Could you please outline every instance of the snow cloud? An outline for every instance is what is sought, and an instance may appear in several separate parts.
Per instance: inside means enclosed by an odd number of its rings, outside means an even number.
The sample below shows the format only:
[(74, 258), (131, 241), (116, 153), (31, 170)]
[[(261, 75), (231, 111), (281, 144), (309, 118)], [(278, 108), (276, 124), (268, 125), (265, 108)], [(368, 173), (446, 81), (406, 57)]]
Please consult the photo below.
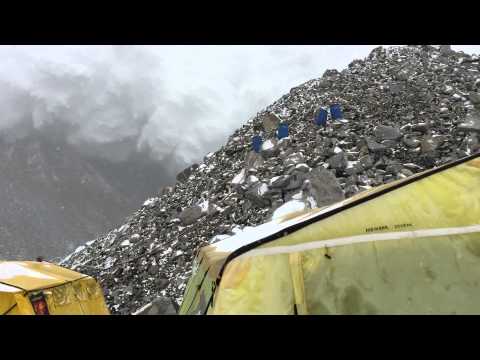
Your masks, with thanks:
[[(174, 157), (178, 163), (197, 161), (226, 141), (228, 135), (258, 112), (294, 87), (313, 78), (320, 77), (326, 69), (342, 69), (355, 59), (365, 57), (377, 45), (367, 46), (0, 46), (0, 132), (15, 137), (25, 136), (33, 129), (48, 128), (80, 148), (91, 149), (115, 160), (120, 160), (132, 153), (147, 148), (159, 160)], [(479, 46), (453, 46), (457, 50), (479, 53)]]

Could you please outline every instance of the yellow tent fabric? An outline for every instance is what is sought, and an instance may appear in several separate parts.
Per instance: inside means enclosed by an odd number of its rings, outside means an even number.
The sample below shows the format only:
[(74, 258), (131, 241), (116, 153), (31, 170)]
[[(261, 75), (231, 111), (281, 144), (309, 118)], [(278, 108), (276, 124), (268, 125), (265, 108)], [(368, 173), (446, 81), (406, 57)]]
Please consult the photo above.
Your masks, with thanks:
[(195, 272), (187, 287), (180, 314), (463, 314), (480, 314), (480, 172), (479, 154), (401, 181), (382, 186), (328, 207), (275, 220), (239, 235), (201, 249), (195, 262)]
[(55, 315), (110, 314), (105, 303), (102, 290), (97, 282), (89, 276), (46, 262), (33, 262), (29, 261), (19, 262), (0, 262), (0, 314), (16, 315), (20, 314), (27, 315), (35, 315), (29, 296), (40, 294), (44, 296), (50, 314)]

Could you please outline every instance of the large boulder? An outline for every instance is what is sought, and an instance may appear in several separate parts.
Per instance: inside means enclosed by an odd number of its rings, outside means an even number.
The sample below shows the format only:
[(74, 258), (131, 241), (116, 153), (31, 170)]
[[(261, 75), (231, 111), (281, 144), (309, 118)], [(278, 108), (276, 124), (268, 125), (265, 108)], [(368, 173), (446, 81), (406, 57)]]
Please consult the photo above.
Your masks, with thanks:
[(163, 196), (168, 194), (173, 193), (174, 190), (173, 189), (171, 186), (165, 186), (161, 188), (159, 192), (159, 195)]
[(245, 193), (245, 197), (249, 200), (254, 204), (260, 207), (262, 207), (270, 205), (270, 201), (267, 197), (266, 195), (269, 189), (267, 184), (258, 182), (254, 185)]
[(278, 116), (274, 113), (269, 113), (263, 117), (262, 121), (263, 129), (264, 129), (266, 133), (274, 133), (278, 127), (280, 123), (280, 120)]
[(286, 157), (284, 161), (284, 165), (285, 167), (294, 166), (301, 163), (304, 163), (305, 159), (303, 154), (300, 152), (296, 152), (288, 155), (288, 157)]
[(373, 152), (374, 153), (382, 153), (386, 151), (387, 147), (384, 145), (378, 143), (371, 138), (369, 137), (365, 137), (364, 141), (369, 151)]
[(277, 146), (277, 140), (272, 138), (273, 139), (268, 139), (264, 142), (263, 142), (260, 153), (263, 158), (266, 159), (277, 156), (280, 152), (280, 151)]
[(256, 168), (263, 164), (264, 160), (262, 156), (258, 153), (252, 150), (247, 155), (245, 161), (245, 169)]
[(379, 141), (388, 140), (396, 140), (402, 137), (401, 131), (398, 128), (389, 126), (381, 125), (380, 125), (375, 128), (374, 132), (375, 136)]
[(473, 92), (469, 94), (469, 99), (471, 102), (477, 109), (480, 108), (480, 93), (475, 93)]
[(450, 45), (440, 45), (439, 48), (439, 50), (442, 56), (446, 56), (450, 55), (453, 51)]
[(277, 176), (271, 179), (270, 182), (269, 186), (272, 188), (283, 188), (287, 186), (290, 182), (290, 175), (280, 175), (282, 176)]
[(196, 222), (203, 215), (201, 206), (195, 205), (194, 205), (182, 211), (179, 215), (180, 220), (181, 220), (184, 225), (190, 225)]
[(340, 184), (337, 179), (333, 173), (320, 166), (321, 167), (314, 168), (310, 173), (306, 175), (310, 183), (309, 190), (310, 194), (314, 197), (318, 207), (325, 206), (345, 199), (345, 196)]
[(346, 157), (344, 152), (341, 152), (334, 155), (327, 160), (328, 163), (331, 168), (338, 170), (345, 170), (348, 165), (348, 161)]
[(297, 189), (301, 187), (305, 179), (307, 178), (305, 173), (300, 171), (296, 171), (292, 173), (293, 174), (289, 177), (289, 181), (288, 184), (283, 188), (286, 190), (293, 190)]

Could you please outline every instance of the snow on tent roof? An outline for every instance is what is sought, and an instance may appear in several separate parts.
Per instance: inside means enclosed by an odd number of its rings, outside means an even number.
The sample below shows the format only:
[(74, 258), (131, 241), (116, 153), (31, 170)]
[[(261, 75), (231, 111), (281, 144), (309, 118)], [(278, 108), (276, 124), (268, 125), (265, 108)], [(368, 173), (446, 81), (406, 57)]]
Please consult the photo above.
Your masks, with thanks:
[(391, 187), (395, 186), (412, 179), (423, 173), (419, 173), (407, 179), (400, 180), (365, 191), (343, 201), (327, 206), (310, 210), (297, 211), (293, 211), (264, 224), (255, 227), (251, 227), (246, 230), (228, 238), (208, 246), (213, 248), (217, 251), (230, 253), (244, 246), (272, 235), (298, 224), (305, 222), (316, 217), (319, 217), (329, 212), (358, 200), (371, 194), (381, 192)]
[(280, 234), (284, 231), (290, 231), (307, 225), (320, 220), (324, 217), (346, 208), (362, 201), (362, 199), (379, 196), (390, 189), (403, 186), (418, 179), (468, 161), (472, 159), (480, 156), (480, 153), (468, 157), (416, 174), (404, 179), (399, 180), (370, 189), (344, 200), (331, 205), (316, 209), (293, 212), (279, 218), (274, 219), (261, 225), (248, 229), (226, 239), (204, 247), (199, 251), (200, 259), (205, 256), (208, 263), (217, 263), (217, 266), (212, 267), (210, 271), (215, 272), (219, 270), (218, 265), (222, 263), (228, 255), (246, 246), (270, 237)]
[(45, 262), (20, 261), (16, 262), (10, 262), (4, 261), (0, 263), (0, 282), (5, 286), (10, 286), (27, 291), (57, 286), (62, 284), (80, 279), (88, 276), (56, 265)]
[(15, 293), (21, 291), (21, 290), (15, 287), (10, 286), (5, 284), (0, 283), (0, 293)]

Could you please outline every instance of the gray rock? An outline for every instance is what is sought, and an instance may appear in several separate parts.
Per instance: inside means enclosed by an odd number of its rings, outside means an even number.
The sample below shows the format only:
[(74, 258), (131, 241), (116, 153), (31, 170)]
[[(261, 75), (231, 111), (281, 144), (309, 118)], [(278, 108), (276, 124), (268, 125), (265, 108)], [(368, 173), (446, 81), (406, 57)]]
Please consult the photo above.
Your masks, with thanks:
[(188, 208), (184, 210), (179, 214), (179, 218), (184, 225), (190, 225), (194, 223), (201, 217), (202, 217), (202, 210), (200, 206), (196, 205), (193, 206)]
[(302, 153), (298, 152), (290, 154), (284, 161), (284, 166), (287, 167), (295, 165), (302, 163), (304, 163), (305, 159)]
[(245, 168), (248, 169), (254, 168), (255, 169), (262, 165), (264, 161), (264, 160), (261, 155), (252, 150), (248, 153), (246, 158), (245, 161)]
[(386, 172), (393, 175), (397, 175), (402, 169), (404, 167), (400, 164), (398, 163), (392, 163), (394, 164), (390, 164), (385, 168)]
[(295, 171), (297, 171), (301, 172), (306, 173), (310, 172), (311, 168), (306, 164), (304, 163), (300, 163), (302, 164), (297, 164), (295, 167)]
[(469, 99), (473, 105), (477, 108), (479, 108), (480, 104), (480, 93), (470, 93), (469, 95)]
[(357, 173), (363, 171), (358, 163), (354, 165), (356, 166), (348, 167), (344, 170), (344, 171), (347, 176), (351, 176), (357, 174)]
[(280, 152), (283, 151), (284, 151), (291, 146), (291, 142), (292, 142), (290, 137), (286, 137), (281, 139), (277, 142), (276, 147)]
[(372, 184), (372, 180), (366, 175), (360, 175), (359, 177), (358, 175), (357, 181), (358, 185), (365, 186), (370, 186)]
[(329, 205), (336, 202), (343, 200), (345, 196), (340, 184), (334, 175), (329, 171), (322, 167), (318, 167), (313, 169), (308, 175), (307, 173), (307, 178), (310, 182), (311, 195), (313, 196), (316, 202), (318, 207)]
[(473, 92), (468, 95), (468, 99), (472, 102), (472, 104), (476, 105), (480, 105), (480, 93), (476, 92)]
[(423, 169), (422, 167), (417, 165), (418, 164), (410, 163), (406, 163), (402, 165), (404, 166), (404, 167), (410, 170), (415, 171), (422, 171)]
[[(269, 159), (278, 156), (279, 152), (280, 154), (280, 149), (274, 145), (273, 147), (267, 148), (262, 148), (260, 152), (260, 153), (264, 160), (265, 159)], [(273, 143), (273, 140), (269, 140), (272, 141)]]
[(265, 115), (262, 121), (263, 128), (267, 133), (271, 133), (275, 132), (279, 125), (280, 124), (280, 120), (278, 116), (274, 113), (270, 113), (266, 115)]
[(285, 186), (285, 190), (294, 190), (300, 188), (307, 177), (305, 173), (299, 172), (295, 172), (290, 176), (288, 184)]
[(265, 196), (268, 191), (268, 187), (267, 184), (263, 183), (258, 183), (254, 185), (253, 185), (251, 189), (247, 191), (245, 195), (247, 199), (251, 201), (254, 204), (260, 207), (264, 207), (269, 205), (270, 204), (270, 200)]
[(410, 170), (406, 168), (405, 168), (401, 170), (400, 173), (408, 177), (412, 176), (413, 175), (415, 174)]
[(210, 201), (208, 205), (207, 211), (207, 215), (209, 216), (213, 216), (217, 214), (218, 214), (219, 211), (217, 207), (214, 203)]
[(472, 154), (477, 152), (480, 148), (480, 141), (479, 141), (477, 133), (469, 133), (465, 139), (465, 143), (467, 151)]
[(382, 145), (388, 148), (395, 148), (398, 144), (399, 143), (395, 140), (384, 140), (381, 142), (381, 146)]
[(388, 126), (382, 125), (380, 125), (375, 128), (374, 132), (375, 136), (379, 141), (388, 140), (396, 140), (402, 137), (402, 135), (399, 129), (395, 127)]
[(164, 196), (173, 192), (173, 188), (170, 186), (166, 186), (162, 188), (159, 192), (160, 195), (163, 196)]
[(160, 290), (166, 288), (168, 286), (169, 282), (170, 281), (166, 278), (162, 277), (159, 277), (155, 279), (155, 283)]
[(358, 176), (355, 174), (348, 177), (345, 182), (345, 187), (348, 187), (352, 185), (356, 185), (358, 181)]
[(401, 84), (397, 83), (392, 83), (391, 85), (390, 83), (389, 89), (391, 93), (396, 95), (400, 93), (404, 88), (405, 87)]
[(405, 135), (403, 138), (403, 142), (407, 147), (412, 148), (417, 148), (421, 144), (420, 140), (419, 140), (414, 137), (410, 135)]
[(443, 141), (443, 137), (439, 136), (435, 136), (427, 135), (427, 137), (426, 135), (421, 143), (421, 150), (423, 154), (433, 151), (434, 151), (440, 146)]
[(373, 167), (373, 161), (371, 157), (372, 156), (367, 155), (360, 158), (358, 163), (361, 167), (361, 170), (367, 170)]
[(371, 152), (378, 153), (383, 153), (387, 148), (386, 146), (378, 143), (369, 137), (366, 137), (365, 140), (367, 147)]
[(345, 194), (347, 197), (351, 197), (361, 191), (360, 190), (357, 186), (352, 184), (352, 185), (347, 186), (345, 189)]
[(344, 152), (337, 153), (339, 154), (334, 155), (327, 160), (327, 161), (331, 168), (338, 170), (344, 170), (348, 165), (348, 160), (347, 160)]
[(458, 130), (469, 131), (480, 132), (480, 115), (476, 113), (472, 113), (467, 116), (467, 117), (464, 122), (459, 125), (458, 126)]
[(269, 190), (265, 193), (263, 197), (269, 199), (271, 202), (276, 199), (280, 199), (282, 198), (283, 190), (280, 188), (269, 188)]
[(148, 271), (149, 275), (155, 276), (153, 275), (158, 275), (159, 271), (159, 267), (156, 265), (150, 265), (148, 269)]
[(446, 56), (450, 55), (453, 51), (450, 45), (440, 45), (439, 48), (440, 54)]
[(276, 177), (272, 179), (271, 178), (270, 185), (268, 185), (272, 188), (283, 188), (287, 186), (289, 184), (290, 180), (290, 175), (284, 175)]

